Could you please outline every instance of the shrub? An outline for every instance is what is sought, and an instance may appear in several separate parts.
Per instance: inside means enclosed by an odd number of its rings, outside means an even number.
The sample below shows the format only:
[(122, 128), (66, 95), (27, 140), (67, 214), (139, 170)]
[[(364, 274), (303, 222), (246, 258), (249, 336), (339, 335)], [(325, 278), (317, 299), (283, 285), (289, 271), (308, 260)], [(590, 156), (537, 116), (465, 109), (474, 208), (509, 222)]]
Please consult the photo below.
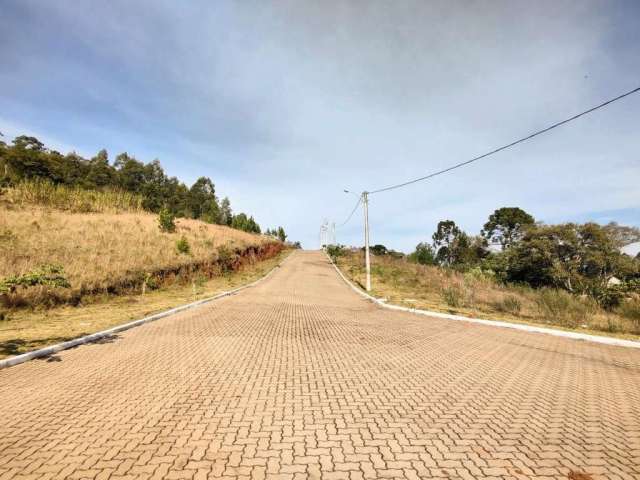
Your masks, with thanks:
[(500, 311), (508, 313), (515, 315), (519, 314), (522, 308), (522, 303), (518, 297), (512, 296), (507, 296), (500, 301), (495, 304), (496, 308)]
[(583, 323), (587, 323), (588, 317), (592, 315), (597, 309), (597, 305), (594, 300), (586, 296), (583, 298), (577, 297), (563, 290), (544, 288), (539, 290), (535, 300), (542, 315), (550, 317), (552, 321), (556, 320), (562, 325), (567, 327), (574, 328)]
[(340, 245), (328, 245), (326, 248), (326, 252), (334, 263), (337, 259), (337, 258), (346, 254), (346, 250), (344, 246)]
[(179, 254), (190, 254), (190, 245), (188, 241), (185, 236), (183, 236), (178, 240), (176, 242), (176, 248)]
[(461, 307), (464, 302), (464, 293), (459, 287), (455, 286), (449, 286), (444, 288), (442, 292), (442, 296), (447, 305), (454, 308)]
[(640, 333), (640, 299), (636, 298), (632, 298), (634, 299), (629, 299), (621, 303), (621, 305), (617, 308), (616, 313), (632, 321), (633, 325), (633, 329), (634, 333)]
[(176, 228), (175, 221), (175, 216), (168, 209), (164, 208), (160, 210), (158, 217), (158, 221), (160, 230), (164, 232), (171, 233), (175, 232)]
[(224, 245), (223, 245), (218, 248), (217, 253), (218, 263), (223, 273), (225, 273), (233, 270), (234, 255), (232, 250)]

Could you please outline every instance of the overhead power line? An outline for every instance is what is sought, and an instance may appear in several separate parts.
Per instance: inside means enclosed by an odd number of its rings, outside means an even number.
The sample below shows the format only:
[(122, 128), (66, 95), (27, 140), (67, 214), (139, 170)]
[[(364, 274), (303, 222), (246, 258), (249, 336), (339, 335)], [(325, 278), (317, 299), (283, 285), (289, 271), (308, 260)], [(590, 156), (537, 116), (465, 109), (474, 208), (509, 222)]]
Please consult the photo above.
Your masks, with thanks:
[(362, 196), (361, 195), (358, 199), (358, 200), (353, 209), (349, 215), (346, 219), (346, 220), (336, 227), (336, 228), (340, 228), (347, 224), (350, 220), (357, 209), (362, 200)]
[(591, 108), (571, 117), (551, 125), (541, 130), (535, 132), (527, 136), (478, 156), (447, 168), (412, 180), (371, 191), (369, 194), (374, 194), (399, 188), (422, 181), (426, 180), (453, 170), (477, 161), (531, 139), (535, 137), (579, 118), (624, 98), (640, 91), (640, 87), (634, 89)]

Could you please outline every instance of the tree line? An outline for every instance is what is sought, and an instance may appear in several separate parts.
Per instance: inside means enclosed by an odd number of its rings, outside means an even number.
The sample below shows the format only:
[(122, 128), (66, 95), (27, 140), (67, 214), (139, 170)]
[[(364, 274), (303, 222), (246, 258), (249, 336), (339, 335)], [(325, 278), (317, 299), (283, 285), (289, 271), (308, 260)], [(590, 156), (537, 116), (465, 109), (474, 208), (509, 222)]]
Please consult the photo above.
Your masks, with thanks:
[(224, 225), (249, 232), (260, 233), (261, 229), (253, 217), (243, 213), (233, 214), (229, 197), (218, 198), (213, 181), (207, 177), (199, 177), (190, 188), (175, 177), (169, 177), (164, 171), (159, 161), (155, 160), (145, 164), (125, 152), (117, 155), (111, 164), (107, 151), (103, 149), (90, 159), (86, 159), (75, 153), (62, 154), (54, 150), (48, 149), (35, 137), (22, 135), (15, 138), (10, 146), (0, 140), (0, 186), (10, 186), (24, 180), (45, 180), (55, 184), (61, 184), (89, 189), (107, 190), (112, 189), (124, 190), (141, 196), (143, 209), (156, 213), (162, 210), (174, 216), (199, 219), (209, 223)]
[(623, 296), (631, 291), (640, 293), (640, 254), (634, 258), (621, 252), (620, 248), (626, 244), (640, 240), (640, 229), (611, 223), (604, 226), (595, 223), (548, 225), (537, 223), (532, 215), (517, 207), (505, 207), (497, 210), (490, 215), (479, 235), (469, 235), (451, 220), (444, 220), (439, 222), (430, 242), (420, 242), (408, 257), (410, 261), (426, 265), (436, 265), (463, 271), (476, 269), (506, 282), (527, 284), (533, 287), (551, 287), (560, 288), (572, 293), (590, 295), (605, 307), (615, 306)]

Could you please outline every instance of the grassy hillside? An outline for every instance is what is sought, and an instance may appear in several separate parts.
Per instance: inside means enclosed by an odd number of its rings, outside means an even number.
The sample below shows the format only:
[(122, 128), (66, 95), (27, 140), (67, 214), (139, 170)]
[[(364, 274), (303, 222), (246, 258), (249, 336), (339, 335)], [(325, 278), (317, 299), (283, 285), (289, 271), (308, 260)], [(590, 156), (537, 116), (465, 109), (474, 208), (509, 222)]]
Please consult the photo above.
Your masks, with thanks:
[[(472, 271), (462, 274), (450, 269), (433, 266), (424, 266), (411, 263), (403, 258), (381, 255), (372, 258), (372, 281), (373, 295), (380, 298), (386, 298), (389, 303), (417, 308), (478, 317), (576, 329), (633, 337), (640, 335), (640, 299), (631, 299), (613, 311), (604, 310), (591, 298), (572, 295), (564, 291), (549, 288), (535, 289), (525, 286), (506, 285), (478, 271)], [(361, 252), (352, 252), (337, 258), (338, 265), (345, 274), (361, 286), (365, 284), (365, 276), (363, 256)]]
[[(222, 270), (235, 268), (234, 263), (245, 262), (240, 257), (244, 254), (254, 257), (271, 257), (283, 248), (281, 244), (263, 236), (191, 219), (177, 219), (175, 233), (164, 233), (159, 230), (157, 215), (139, 210), (135, 201), (130, 203), (130, 209), (123, 203), (114, 209), (108, 208), (112, 203), (105, 196), (113, 194), (94, 192), (80, 202), (89, 213), (77, 212), (74, 207), (67, 210), (40, 205), (46, 199), (51, 200), (52, 196), (38, 197), (34, 192), (31, 199), (22, 192), (8, 191), (0, 199), (0, 282), (20, 278), (21, 284), (0, 296), (5, 308), (69, 302), (76, 303), (86, 294), (109, 292), (115, 293), (132, 289), (152, 289), (164, 283), (170, 283), (178, 277), (201, 275), (211, 277)], [(41, 275), (49, 266), (62, 267), (62, 275), (69, 284), (65, 288), (28, 284), (34, 276)], [(178, 247), (178, 242), (182, 242), (182, 252)]]

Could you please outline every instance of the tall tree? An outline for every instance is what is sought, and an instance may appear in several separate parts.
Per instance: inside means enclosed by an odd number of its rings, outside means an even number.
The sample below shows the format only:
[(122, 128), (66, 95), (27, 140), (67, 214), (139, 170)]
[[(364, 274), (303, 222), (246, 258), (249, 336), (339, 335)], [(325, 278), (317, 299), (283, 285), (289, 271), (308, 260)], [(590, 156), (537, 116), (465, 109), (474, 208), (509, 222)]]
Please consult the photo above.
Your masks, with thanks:
[(434, 249), (436, 253), (436, 258), (439, 264), (449, 266), (454, 262), (454, 256), (453, 247), (454, 243), (462, 233), (453, 220), (443, 220), (438, 223), (436, 231), (432, 236)]
[(199, 177), (189, 190), (189, 206), (193, 218), (201, 218), (210, 223), (217, 223), (220, 213), (219, 208), (215, 194), (215, 188), (213, 182), (207, 177)]
[(483, 228), (481, 234), (488, 242), (495, 243), (499, 243), (503, 249), (507, 248), (522, 237), (524, 229), (528, 226), (536, 224), (534, 218), (529, 214), (518, 207), (504, 207), (494, 211), (489, 217)]
[(224, 197), (220, 204), (220, 224), (230, 226), (232, 221), (233, 217), (230, 201), (228, 197)]

